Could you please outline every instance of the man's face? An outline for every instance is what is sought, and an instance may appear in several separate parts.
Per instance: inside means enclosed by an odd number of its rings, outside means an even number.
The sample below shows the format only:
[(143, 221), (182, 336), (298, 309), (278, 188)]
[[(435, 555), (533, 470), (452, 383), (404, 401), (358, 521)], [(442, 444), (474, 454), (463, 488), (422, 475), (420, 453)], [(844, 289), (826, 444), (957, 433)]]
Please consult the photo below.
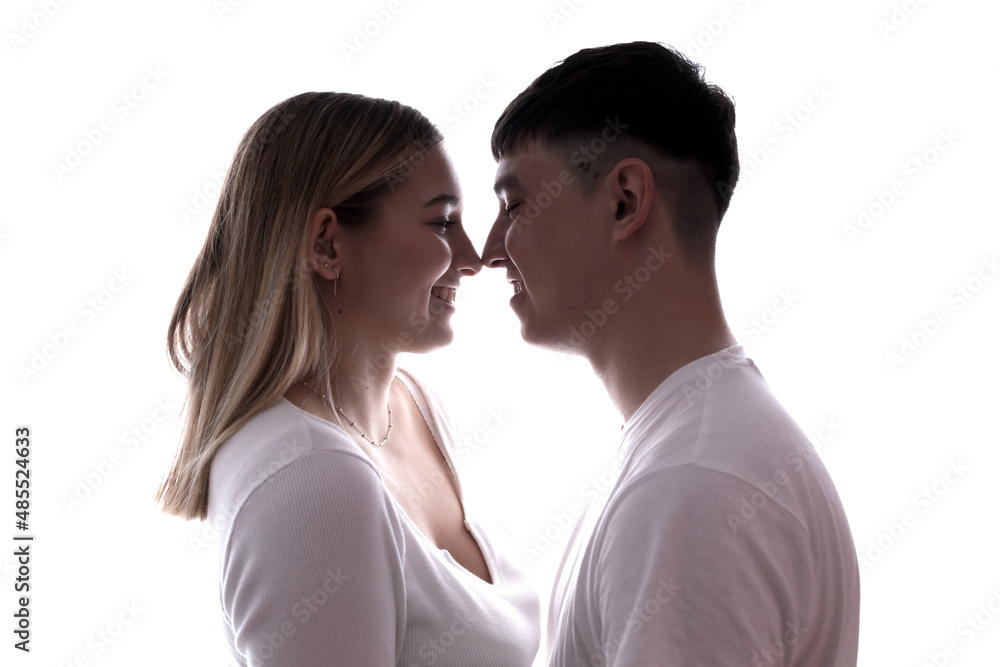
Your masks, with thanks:
[(571, 170), (565, 155), (531, 142), (524, 149), (499, 159), (495, 188), (499, 203), (499, 214), (489, 234), (483, 250), (483, 262), (487, 267), (505, 268), (514, 293), (509, 303), (521, 322), (522, 337), (529, 343), (559, 348), (564, 348), (573, 328), (584, 321), (586, 308), (595, 302), (599, 272), (593, 266), (607, 249), (607, 243), (602, 243), (600, 216), (600, 197), (585, 192), (578, 182), (579, 172)]

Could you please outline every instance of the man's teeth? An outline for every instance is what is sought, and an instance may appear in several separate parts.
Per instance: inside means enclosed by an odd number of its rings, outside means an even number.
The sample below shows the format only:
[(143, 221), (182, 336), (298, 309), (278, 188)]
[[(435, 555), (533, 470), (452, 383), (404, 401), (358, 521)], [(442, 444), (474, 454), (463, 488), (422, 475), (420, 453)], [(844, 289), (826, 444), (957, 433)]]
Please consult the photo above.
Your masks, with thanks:
[(515, 295), (520, 293), (523, 289), (523, 287), (520, 281), (512, 281), (512, 284), (514, 289), (514, 293)]
[(433, 287), (431, 293), (432, 295), (445, 301), (451, 305), (455, 302), (457, 293), (456, 289), (445, 287)]

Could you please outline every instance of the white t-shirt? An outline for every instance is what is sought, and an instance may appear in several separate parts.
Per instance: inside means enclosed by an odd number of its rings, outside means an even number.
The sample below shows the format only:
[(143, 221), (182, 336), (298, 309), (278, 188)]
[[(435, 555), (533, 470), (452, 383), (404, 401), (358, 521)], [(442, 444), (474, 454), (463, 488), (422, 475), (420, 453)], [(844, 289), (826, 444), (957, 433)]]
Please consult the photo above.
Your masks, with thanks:
[(550, 667), (634, 667), (672, 665), (774, 667), (837, 667), (857, 664), (860, 576), (850, 528), (833, 483), (809, 440), (773, 396), (759, 372), (740, 345), (694, 361), (669, 376), (642, 404), (624, 428), (620, 450), (622, 470), (603, 507), (591, 507), (581, 519), (556, 578), (549, 623)]
[[(226, 634), (234, 660), (241, 666), (402, 666), (469, 667), (475, 665), (529, 666), (539, 644), (539, 600), (518, 567), (507, 556), (515, 550), (507, 535), (466, 512), (466, 525), (483, 552), (493, 583), (487, 583), (458, 564), (447, 551), (438, 548), (419, 530), (386, 489), (374, 464), (340, 427), (305, 412), (283, 398), (248, 422), (221, 447), (213, 462), (210, 475), (209, 520), (221, 532), (220, 591)], [(400, 372), (452, 471), (453, 431), (434, 396), (426, 393), (413, 379)]]

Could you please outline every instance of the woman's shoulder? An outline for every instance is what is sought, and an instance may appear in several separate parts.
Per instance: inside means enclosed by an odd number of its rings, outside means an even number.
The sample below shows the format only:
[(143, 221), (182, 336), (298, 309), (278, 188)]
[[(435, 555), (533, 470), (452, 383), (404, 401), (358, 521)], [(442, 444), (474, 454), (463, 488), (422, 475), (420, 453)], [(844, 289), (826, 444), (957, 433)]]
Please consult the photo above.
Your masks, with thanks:
[(457, 426), (449, 410), (447, 410), (441, 392), (433, 385), (422, 379), (419, 379), (407, 370), (400, 368), (397, 371), (397, 377), (407, 389), (425, 417), (432, 417), (436, 421), (440, 420), (443, 426), (454, 430)]
[(440, 400), (438, 393), (435, 389), (422, 380), (417, 378), (411, 371), (401, 368), (396, 368), (396, 377), (419, 402), (439, 404)]
[(236, 514), (247, 498), (265, 483), (301, 487), (305, 472), (322, 469), (329, 482), (327, 487), (333, 493), (339, 487), (338, 478), (347, 476), (353, 479), (369, 480), (377, 488), (381, 486), (378, 473), (369, 459), (359, 452), (356, 443), (337, 426), (303, 411), (285, 399), (281, 398), (249, 420), (221, 445), (212, 462), (209, 480), (209, 519), (217, 526)]

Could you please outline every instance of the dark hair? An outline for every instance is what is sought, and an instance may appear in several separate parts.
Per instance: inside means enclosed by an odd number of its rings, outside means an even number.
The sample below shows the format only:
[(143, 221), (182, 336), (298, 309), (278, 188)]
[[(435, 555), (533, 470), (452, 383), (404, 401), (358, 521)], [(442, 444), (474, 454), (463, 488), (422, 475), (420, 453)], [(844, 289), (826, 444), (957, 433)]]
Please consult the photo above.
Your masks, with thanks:
[[(609, 128), (621, 135), (606, 143), (608, 156), (616, 162), (630, 152), (643, 159), (650, 148), (657, 155), (692, 161), (701, 168), (718, 213), (715, 229), (706, 230), (704, 220), (679, 221), (678, 237), (692, 249), (703, 248), (707, 239), (714, 246), (715, 233), (728, 207), (739, 173), (734, 104), (724, 91), (703, 79), (703, 68), (672, 49), (656, 43), (634, 42), (580, 50), (538, 77), (510, 103), (496, 123), (490, 143), (494, 159), (513, 153), (531, 141), (570, 148), (589, 145), (592, 140), (601, 146)], [(587, 160), (571, 160), (584, 172), (592, 166)]]

